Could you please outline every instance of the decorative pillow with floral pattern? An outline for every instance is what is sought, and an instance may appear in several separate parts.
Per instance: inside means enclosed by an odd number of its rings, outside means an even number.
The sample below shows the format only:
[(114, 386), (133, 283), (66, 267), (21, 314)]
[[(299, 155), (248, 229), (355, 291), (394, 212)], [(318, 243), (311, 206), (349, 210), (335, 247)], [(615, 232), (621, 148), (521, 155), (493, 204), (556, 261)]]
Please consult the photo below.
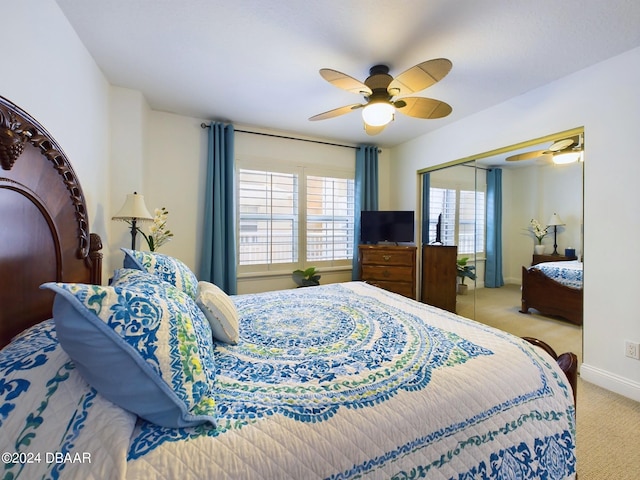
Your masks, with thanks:
[(193, 299), (196, 297), (198, 280), (195, 274), (181, 261), (173, 257), (155, 252), (141, 251), (121, 248), (125, 255), (123, 267), (128, 268), (137, 269), (158, 275), (163, 280), (173, 285), (187, 294)]
[(83, 284), (47, 283), (42, 286), (56, 292), (53, 315), (59, 341), (87, 382), (105, 397), (120, 406), (157, 425), (175, 428), (193, 426), (208, 422), (215, 426), (215, 401), (213, 395), (215, 372), (212, 332), (207, 320), (193, 300), (177, 288), (167, 283), (142, 280), (125, 285), (100, 286)]

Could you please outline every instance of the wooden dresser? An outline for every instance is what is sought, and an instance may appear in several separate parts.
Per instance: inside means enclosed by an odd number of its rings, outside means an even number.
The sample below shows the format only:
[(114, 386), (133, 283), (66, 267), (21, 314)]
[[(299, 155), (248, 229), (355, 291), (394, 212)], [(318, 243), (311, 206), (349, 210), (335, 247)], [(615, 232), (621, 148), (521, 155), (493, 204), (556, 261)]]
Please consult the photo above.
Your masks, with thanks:
[(422, 252), (422, 283), (421, 302), (456, 313), (457, 264), (457, 246), (446, 246), (424, 245)]
[(416, 245), (359, 245), (360, 279), (376, 286), (405, 296), (414, 299), (416, 298)]

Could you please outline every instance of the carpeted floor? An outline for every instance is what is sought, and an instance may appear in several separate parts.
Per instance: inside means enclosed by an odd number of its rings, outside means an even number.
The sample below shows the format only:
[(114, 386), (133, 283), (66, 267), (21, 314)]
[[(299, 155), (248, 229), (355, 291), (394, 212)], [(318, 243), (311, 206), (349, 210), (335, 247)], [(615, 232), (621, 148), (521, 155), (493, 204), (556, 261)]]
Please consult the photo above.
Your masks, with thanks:
[[(640, 403), (616, 394), (579, 379), (577, 398), (577, 467), (579, 480), (635, 480), (640, 478)], [(475, 303), (473, 294), (457, 297), (457, 313), (519, 336), (532, 336), (548, 342), (558, 353), (573, 351), (582, 363), (582, 328), (562, 321), (533, 313), (529, 315), (519, 313), (520, 303), (520, 287), (516, 285), (507, 285), (497, 289), (478, 289), (475, 293)]]

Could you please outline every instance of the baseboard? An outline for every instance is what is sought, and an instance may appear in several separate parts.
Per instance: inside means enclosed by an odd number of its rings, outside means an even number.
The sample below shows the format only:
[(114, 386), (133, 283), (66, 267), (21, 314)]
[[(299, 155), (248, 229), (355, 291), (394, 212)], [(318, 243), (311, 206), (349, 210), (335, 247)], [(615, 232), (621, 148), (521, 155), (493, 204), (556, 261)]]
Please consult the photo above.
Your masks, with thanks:
[(598, 368), (583, 363), (580, 367), (580, 377), (584, 380), (606, 389), (634, 400), (640, 402), (640, 383), (632, 381), (626, 378), (619, 376)]

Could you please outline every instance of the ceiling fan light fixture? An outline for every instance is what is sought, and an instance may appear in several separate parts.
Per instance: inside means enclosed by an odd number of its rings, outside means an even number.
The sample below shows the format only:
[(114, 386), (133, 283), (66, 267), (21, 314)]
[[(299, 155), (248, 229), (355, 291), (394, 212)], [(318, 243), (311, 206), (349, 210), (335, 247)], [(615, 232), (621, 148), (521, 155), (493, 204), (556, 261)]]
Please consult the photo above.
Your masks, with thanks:
[(371, 126), (384, 126), (391, 122), (394, 118), (395, 108), (390, 103), (384, 102), (376, 102), (374, 103), (370, 103), (363, 108), (362, 116), (365, 123)]
[(565, 151), (553, 154), (553, 160), (554, 164), (568, 164), (576, 162), (580, 160), (582, 151), (578, 150), (579, 151)]

